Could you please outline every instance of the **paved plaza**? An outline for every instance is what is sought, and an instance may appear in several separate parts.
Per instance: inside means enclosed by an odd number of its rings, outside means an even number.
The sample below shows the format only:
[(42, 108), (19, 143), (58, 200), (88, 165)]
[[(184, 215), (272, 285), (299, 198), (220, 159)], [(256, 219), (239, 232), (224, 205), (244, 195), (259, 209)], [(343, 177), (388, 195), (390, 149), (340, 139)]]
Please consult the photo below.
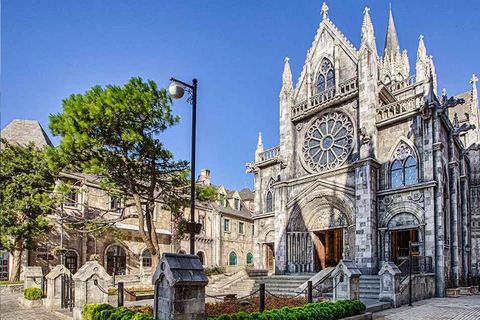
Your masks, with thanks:
[(454, 320), (480, 320), (480, 295), (475, 295), (473, 296), (464, 296), (457, 298), (434, 298), (413, 303), (414, 307), (403, 306), (396, 309), (390, 309), (373, 314), (373, 319), (384, 320), (394, 320), (398, 319), (405, 320), (416, 320), (445, 319)]
[(54, 313), (48, 311), (42, 308), (34, 309), (24, 309), (20, 306), (18, 302), (18, 298), (23, 294), (20, 293), (13, 294), (2, 294), (0, 300), (1, 304), (0, 309), (0, 320), (28, 320), (32, 319), (39, 320), (64, 320), (69, 318), (63, 317)]

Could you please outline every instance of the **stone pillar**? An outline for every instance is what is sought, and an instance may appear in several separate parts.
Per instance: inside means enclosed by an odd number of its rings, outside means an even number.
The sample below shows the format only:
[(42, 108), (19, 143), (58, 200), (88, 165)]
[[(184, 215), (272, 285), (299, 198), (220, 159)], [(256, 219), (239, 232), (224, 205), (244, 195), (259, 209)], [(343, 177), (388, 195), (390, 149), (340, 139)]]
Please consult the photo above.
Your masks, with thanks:
[(102, 303), (108, 303), (108, 284), (111, 278), (103, 267), (96, 261), (88, 261), (81, 267), (73, 277), (75, 288), (75, 305), (73, 312), (74, 320), (82, 320), (81, 311), (85, 304)]
[(379, 272), (380, 280), (380, 288), (379, 301), (386, 302), (390, 302), (394, 308), (401, 306), (400, 280), (401, 272), (396, 265), (392, 262), (385, 262)]
[(46, 276), (47, 282), (47, 297), (45, 300), (45, 309), (49, 310), (61, 309), (61, 294), (63, 283), (62, 276), (68, 277), (72, 276), (70, 272), (64, 265), (59, 264), (52, 269)]
[(24, 267), (24, 289), (31, 288), (31, 287), (35, 288), (42, 289), (43, 273), (42, 268), (39, 266), (28, 266)]
[(331, 274), (331, 278), (333, 278), (333, 301), (348, 299), (353, 300), (359, 300), (359, 280), (362, 273), (352, 260), (342, 259)]
[[(454, 277), (455, 285), (458, 285), (459, 281), (459, 255), (458, 251), (459, 247), (458, 220), (458, 204), (457, 200), (459, 191), (457, 187), (458, 177), (458, 161), (451, 161), (449, 164), (450, 178), (449, 176), (450, 188), (450, 197), (449, 201), (450, 205), (450, 219), (451, 245), (450, 250), (451, 256), (452, 272)], [(453, 150), (453, 145), (448, 148)], [(451, 141), (450, 144), (454, 144)]]
[(194, 255), (167, 253), (164, 253), (157, 267), (151, 282), (155, 286), (154, 301), (154, 319), (171, 320), (205, 320), (205, 287), (208, 283), (208, 279), (205, 274), (202, 265), (198, 256)]

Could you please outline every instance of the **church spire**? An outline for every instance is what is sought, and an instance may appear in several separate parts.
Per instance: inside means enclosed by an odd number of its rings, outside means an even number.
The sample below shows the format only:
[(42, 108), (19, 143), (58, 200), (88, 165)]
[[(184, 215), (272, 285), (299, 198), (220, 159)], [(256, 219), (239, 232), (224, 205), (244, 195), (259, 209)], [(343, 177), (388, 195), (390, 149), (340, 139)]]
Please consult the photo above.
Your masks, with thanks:
[(386, 39), (385, 41), (384, 56), (391, 56), (400, 53), (400, 47), (396, 30), (392, 12), (391, 6), (390, 4), (389, 17)]
[(472, 86), (471, 95), (472, 101), (476, 101), (478, 98), (477, 88), (476, 83), (477, 83), (479, 79), (478, 78), (475, 74), (472, 74), (472, 78), (470, 79), (470, 83)]
[(293, 93), (293, 86), (292, 75), (289, 63), (289, 59), (287, 56), (284, 61), (284, 69), (282, 79), (282, 87), (280, 95)]
[(369, 12), (371, 8), (365, 7), (364, 12), (364, 17), (362, 26), (361, 39), (362, 45), (365, 44), (369, 45), (371, 49), (375, 51), (375, 55), (377, 53), (375, 41), (374, 31), (373, 26)]
[(417, 82), (419, 82), (423, 80), (427, 80), (429, 77), (428, 71), (429, 69), (427, 52), (426, 49), (423, 35), (419, 35), (419, 43), (417, 51), (416, 69), (416, 78)]

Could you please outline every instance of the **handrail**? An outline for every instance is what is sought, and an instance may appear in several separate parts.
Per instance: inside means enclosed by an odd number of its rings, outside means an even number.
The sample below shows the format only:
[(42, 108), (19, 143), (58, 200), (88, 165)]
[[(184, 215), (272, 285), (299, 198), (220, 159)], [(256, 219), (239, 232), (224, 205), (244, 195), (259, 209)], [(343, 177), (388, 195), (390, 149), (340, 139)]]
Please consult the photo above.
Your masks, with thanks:
[(390, 119), (406, 113), (410, 111), (414, 110), (418, 108), (422, 105), (424, 99), (423, 96), (418, 95), (411, 97), (406, 99), (398, 101), (385, 105), (381, 106), (376, 109), (376, 115), (377, 121), (382, 121)]
[(280, 146), (276, 146), (274, 147), (266, 150), (260, 153), (260, 157), (261, 161), (265, 161), (273, 159), (280, 153)]

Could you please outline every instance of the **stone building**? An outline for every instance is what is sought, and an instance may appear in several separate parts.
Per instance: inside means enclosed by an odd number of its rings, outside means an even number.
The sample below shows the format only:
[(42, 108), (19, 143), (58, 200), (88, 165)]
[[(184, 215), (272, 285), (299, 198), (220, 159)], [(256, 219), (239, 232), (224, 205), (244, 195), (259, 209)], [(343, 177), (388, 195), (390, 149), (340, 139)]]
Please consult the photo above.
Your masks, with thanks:
[[(36, 240), (36, 250), (24, 251), (23, 262), (25, 266), (42, 266), (46, 274), (48, 260), (48, 269), (61, 262), (59, 256), (54, 254), (55, 248), (60, 247), (63, 236), (63, 247), (68, 250), (63, 258), (65, 265), (73, 274), (95, 254), (109, 274), (124, 275), (131, 280), (150, 273), (153, 265), (151, 255), (140, 237), (137, 219), (119, 219), (123, 200), (109, 196), (105, 190), (100, 187), (100, 181), (97, 176), (68, 172), (63, 172), (58, 177), (58, 181), (62, 181), (69, 185), (76, 191), (69, 195), (62, 209), (50, 217), (55, 225), (54, 231)], [(248, 265), (253, 265), (253, 219), (250, 211), (253, 210), (253, 192), (246, 188), (240, 191), (228, 190), (223, 186), (218, 186), (219, 200), (211, 203), (196, 203), (195, 220), (202, 223), (202, 229), (195, 239), (195, 249), (205, 267), (224, 266), (230, 269), (244, 268)], [(161, 252), (190, 253), (189, 236), (175, 237), (175, 227), (171, 213), (163, 208), (161, 203), (156, 203), (154, 219)], [(22, 145), (32, 142), (41, 147), (53, 145), (38, 121), (16, 119), (2, 130), (2, 137), (11, 142)], [(71, 230), (66, 227), (69, 217), (74, 216), (84, 219), (93, 219), (104, 213), (104, 218), (110, 221), (119, 220), (114, 223), (114, 229), (121, 234), (121, 238), (114, 237), (110, 229), (100, 235), (80, 230)], [(2, 280), (7, 280), (11, 266), (11, 260), (7, 252), (2, 251), (0, 264)], [(200, 173), (199, 184), (210, 185), (210, 170), (204, 169)], [(184, 215), (185, 219), (190, 219), (190, 208), (185, 208)], [(125, 208), (127, 214), (132, 208)], [(61, 216), (64, 218), (63, 229)]]
[(401, 265), (408, 255), (410, 241), (423, 244), (413, 249), (420, 254), (425, 270), (430, 266), (435, 274), (437, 295), (443, 296), (446, 276), (467, 277), (478, 271), (480, 218), (479, 169), (479, 121), (476, 76), (471, 77), (471, 90), (447, 100), (446, 91), (438, 96), (435, 67), (432, 57), (428, 55), (423, 36), (420, 35), (414, 70), (410, 72), (409, 59), (406, 50), (401, 51), (393, 16), (390, 10), (383, 54), (379, 56), (369, 9), (365, 8), (361, 33), (361, 44), (357, 50), (329, 18), (328, 5), (322, 5), (322, 19), (295, 87), (287, 57), (285, 62), (279, 99), (280, 145), (265, 150), (260, 133), (253, 163), (247, 163), (247, 172), (254, 173), (255, 193), (253, 218), (255, 227), (254, 264), (261, 268), (274, 269), (276, 274), (314, 272), (336, 265), (342, 257), (354, 260), (363, 274), (377, 274), (385, 260)]

